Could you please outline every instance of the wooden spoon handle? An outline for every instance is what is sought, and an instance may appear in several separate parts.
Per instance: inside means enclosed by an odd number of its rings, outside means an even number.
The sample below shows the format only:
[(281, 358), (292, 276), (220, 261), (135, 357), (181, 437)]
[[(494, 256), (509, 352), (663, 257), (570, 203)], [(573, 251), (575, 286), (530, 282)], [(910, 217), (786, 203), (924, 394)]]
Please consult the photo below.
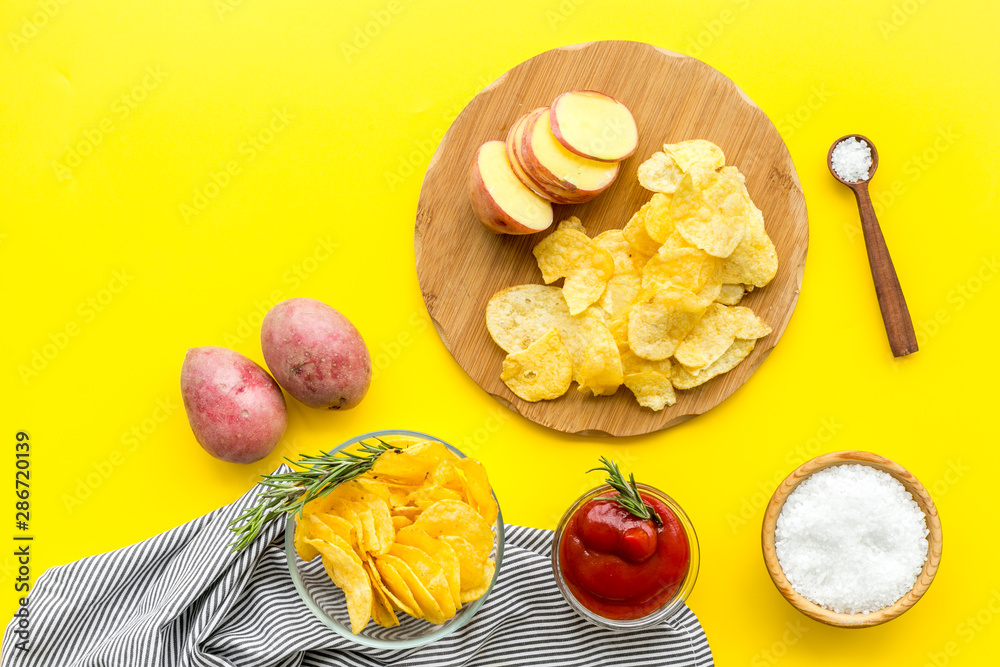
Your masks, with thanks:
[(912, 322), (902, 290), (872, 205), (866, 182), (852, 188), (857, 198), (868, 256), (879, 305), (893, 355), (898, 358), (918, 351), (918, 346)]

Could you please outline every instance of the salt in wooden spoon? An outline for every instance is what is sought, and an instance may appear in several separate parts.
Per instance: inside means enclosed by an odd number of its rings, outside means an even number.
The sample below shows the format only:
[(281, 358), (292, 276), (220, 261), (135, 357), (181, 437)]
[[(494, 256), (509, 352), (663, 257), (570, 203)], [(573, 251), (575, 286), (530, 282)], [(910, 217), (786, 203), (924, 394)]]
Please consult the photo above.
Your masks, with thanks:
[[(902, 290), (877, 219), (868, 190), (868, 185), (878, 166), (878, 152), (872, 141), (859, 134), (850, 134), (833, 141), (827, 156), (827, 163), (831, 173), (838, 181), (851, 188), (857, 200), (870, 265), (879, 305), (892, 352), (896, 358), (918, 351), (918, 346), (912, 322)], [(871, 148), (872, 162), (866, 179), (852, 182), (842, 179), (833, 168), (832, 157), (834, 150), (839, 143), (852, 137), (867, 144)]]

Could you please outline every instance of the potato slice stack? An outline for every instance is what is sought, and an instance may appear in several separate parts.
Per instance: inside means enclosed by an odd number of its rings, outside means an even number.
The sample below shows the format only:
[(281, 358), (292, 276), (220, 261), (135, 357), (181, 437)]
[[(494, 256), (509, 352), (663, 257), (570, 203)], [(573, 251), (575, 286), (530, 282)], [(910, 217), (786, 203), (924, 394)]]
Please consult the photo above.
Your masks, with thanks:
[(656, 193), (621, 230), (610, 230), (591, 238), (578, 218), (565, 220), (532, 250), (546, 285), (563, 278), (563, 286), (523, 285), (500, 291), (488, 304), (486, 318), (491, 337), (507, 354), (501, 378), (516, 395), (530, 402), (560, 397), (576, 380), (579, 390), (598, 395), (614, 394), (623, 383), (643, 406), (657, 411), (676, 402), (675, 389), (692, 389), (737, 366), (753, 349), (756, 340), (771, 333), (770, 327), (748, 308), (738, 305), (745, 293), (768, 284), (777, 272), (778, 259), (759, 209), (753, 203), (737, 168), (726, 165), (722, 149), (706, 140), (694, 140), (666, 146), (639, 167), (639, 183)]
[(490, 557), (494, 541), (492, 526), (496, 524), (498, 511), (484, 467), (475, 459), (459, 458), (439, 442), (427, 441), (381, 454), (368, 473), (337, 486), (332, 492), (307, 504), (296, 526), (294, 540), (298, 555), (308, 562), (319, 555), (332, 581), (345, 592), (352, 633), (360, 633), (371, 618), (384, 627), (398, 626), (397, 611), (440, 625), (454, 616), (464, 603), (481, 598), (491, 583), (496, 565)]

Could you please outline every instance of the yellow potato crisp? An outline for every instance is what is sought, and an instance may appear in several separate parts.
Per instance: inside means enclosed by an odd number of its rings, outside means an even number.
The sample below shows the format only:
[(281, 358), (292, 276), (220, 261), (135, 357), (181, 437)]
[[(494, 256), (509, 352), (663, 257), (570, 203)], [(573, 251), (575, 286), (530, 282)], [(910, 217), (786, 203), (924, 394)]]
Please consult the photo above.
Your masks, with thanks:
[(684, 173), (673, 157), (662, 152), (656, 152), (638, 167), (638, 180), (645, 189), (658, 193), (671, 194), (675, 191)]
[(652, 360), (660, 360), (669, 358), (683, 339), (695, 326), (710, 302), (685, 289), (670, 286), (660, 289), (651, 301), (636, 305), (629, 314), (628, 325), (628, 340), (630, 348), (639, 356)]
[(557, 398), (567, 391), (573, 379), (573, 363), (568, 351), (561, 341), (557, 329), (553, 328), (523, 351), (510, 354), (504, 361), (501, 379), (516, 395), (529, 402)]
[(580, 313), (600, 298), (607, 282), (614, 273), (614, 260), (611, 254), (574, 226), (579, 224), (579, 219), (561, 222), (557, 230), (538, 243), (533, 250), (544, 281), (547, 285), (561, 278), (565, 278), (562, 291), (571, 315)]
[(730, 371), (751, 353), (755, 345), (755, 340), (743, 340), (737, 339), (724, 354), (709, 366), (700, 371), (696, 377), (679, 364), (673, 365), (671, 381), (676, 389), (685, 390), (692, 389), (723, 373)]
[(675, 144), (668, 144), (663, 147), (664, 153), (676, 163), (681, 171), (687, 173), (697, 169), (705, 171), (710, 171), (722, 168), (725, 164), (725, 157), (721, 149), (713, 143), (706, 140), (689, 140)]
[(673, 197), (671, 212), (677, 230), (685, 240), (715, 257), (724, 258), (730, 256), (743, 237), (747, 220), (750, 215), (749, 207), (742, 193), (742, 181), (737, 172), (707, 172), (700, 174), (685, 174)]

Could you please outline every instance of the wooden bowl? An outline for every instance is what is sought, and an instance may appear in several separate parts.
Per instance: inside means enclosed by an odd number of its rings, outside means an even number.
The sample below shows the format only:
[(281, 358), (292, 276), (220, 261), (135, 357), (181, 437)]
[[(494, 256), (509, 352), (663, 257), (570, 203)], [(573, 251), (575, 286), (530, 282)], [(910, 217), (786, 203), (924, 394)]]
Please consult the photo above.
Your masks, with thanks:
[[(762, 532), (762, 544), (764, 559), (770, 575), (776, 587), (795, 608), (815, 620), (838, 627), (857, 628), (875, 626), (897, 617), (914, 605), (929, 587), (938, 569), (942, 552), (942, 528), (934, 502), (922, 484), (907, 470), (890, 459), (865, 451), (841, 451), (821, 455), (803, 464), (791, 473), (776, 489), (765, 511)], [(775, 546), (775, 528), (778, 517), (786, 500), (794, 489), (811, 474), (827, 468), (846, 463), (854, 463), (867, 465), (890, 474), (907, 489), (924, 513), (928, 530), (928, 551), (924, 566), (912, 589), (892, 605), (868, 614), (850, 614), (834, 612), (809, 601), (795, 590), (785, 576), (777, 557)]]

